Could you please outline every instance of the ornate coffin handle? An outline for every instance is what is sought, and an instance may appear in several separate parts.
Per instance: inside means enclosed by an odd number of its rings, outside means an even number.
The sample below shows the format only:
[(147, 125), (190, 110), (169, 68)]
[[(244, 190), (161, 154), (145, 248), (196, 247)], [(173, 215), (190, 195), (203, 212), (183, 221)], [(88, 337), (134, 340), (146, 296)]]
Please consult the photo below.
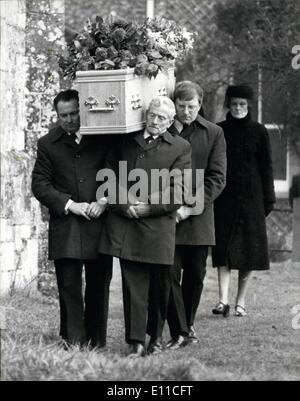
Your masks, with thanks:
[(98, 108), (96, 107), (99, 103), (95, 98), (91, 96), (86, 99), (84, 103), (85, 106), (89, 106), (89, 111), (92, 112), (110, 112), (115, 110), (114, 106), (120, 104), (120, 101), (113, 95), (112, 95), (107, 99), (105, 100), (105, 104), (109, 107), (103, 108)]
[(159, 96), (167, 96), (168, 95), (167, 92), (166, 88), (164, 87), (158, 90), (159, 94)]
[(137, 95), (132, 95), (132, 101), (131, 99), (132, 108), (133, 110), (137, 110), (141, 108), (142, 108), (142, 103), (141, 105), (142, 100), (139, 94), (135, 94)]
[(120, 103), (119, 99), (116, 98), (116, 96), (112, 95), (110, 96), (109, 97), (109, 98), (105, 100), (105, 104), (111, 108), (114, 109), (115, 104), (117, 107)]
[(87, 98), (84, 103), (85, 106), (89, 106), (91, 108), (98, 105), (98, 101), (93, 97), (91, 96)]

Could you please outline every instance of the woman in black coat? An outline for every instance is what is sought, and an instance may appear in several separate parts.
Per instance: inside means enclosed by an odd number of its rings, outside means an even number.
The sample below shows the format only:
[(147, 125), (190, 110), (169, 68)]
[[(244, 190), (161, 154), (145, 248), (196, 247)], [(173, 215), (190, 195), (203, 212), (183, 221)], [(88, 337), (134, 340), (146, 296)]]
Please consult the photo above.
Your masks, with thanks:
[(271, 154), (268, 133), (266, 129), (262, 124), (252, 121), (249, 109), (249, 104), (253, 97), (253, 91), (247, 86), (229, 86), (226, 93), (225, 104), (229, 109), (226, 120), (218, 124), (223, 128), (227, 147), (227, 183), (225, 189), (215, 203), (215, 216), (216, 246), (212, 249), (213, 267), (218, 267), (219, 291), (219, 302), (213, 310), (213, 314), (221, 314), (225, 317), (229, 316), (229, 305), (228, 300), (231, 269), (239, 269), (238, 287), (235, 310), (235, 316), (246, 316), (245, 298), (250, 275), (252, 270), (269, 270), (268, 247), (265, 218), (272, 211), (275, 201)]

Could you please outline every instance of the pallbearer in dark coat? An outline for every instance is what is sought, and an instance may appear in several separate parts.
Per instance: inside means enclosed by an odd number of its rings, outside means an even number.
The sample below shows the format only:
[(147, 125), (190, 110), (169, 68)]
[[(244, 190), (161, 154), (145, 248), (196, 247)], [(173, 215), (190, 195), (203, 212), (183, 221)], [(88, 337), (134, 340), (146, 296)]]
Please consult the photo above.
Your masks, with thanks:
[[(108, 140), (104, 136), (81, 137), (79, 130), (80, 126), (78, 92), (73, 90), (68, 90), (57, 95), (54, 101), (54, 106), (57, 112), (60, 125), (38, 140), (37, 157), (32, 176), (32, 191), (36, 198), (49, 209), (50, 214), (49, 229), (49, 259), (53, 259), (57, 278), (60, 304), (61, 326), (61, 337), (69, 344), (89, 342), (93, 346), (105, 346), (108, 309), (109, 286), (112, 273), (112, 257), (98, 254), (98, 247), (100, 230), (102, 223), (102, 214), (104, 207), (96, 202), (96, 192), (97, 188), (96, 175), (103, 165), (108, 149)], [(85, 306), (82, 296), (82, 269), (85, 265), (86, 291), (85, 289)]]
[(228, 297), (231, 269), (239, 269), (239, 279), (235, 310), (236, 316), (245, 316), (245, 297), (251, 271), (269, 269), (268, 247), (266, 229), (265, 218), (273, 208), (275, 201), (270, 144), (267, 130), (262, 124), (252, 121), (249, 109), (249, 103), (253, 96), (252, 90), (247, 86), (229, 86), (226, 95), (225, 103), (229, 110), (226, 120), (218, 124), (223, 128), (227, 145), (227, 159), (228, 163), (226, 188), (215, 203), (216, 246), (213, 250), (213, 265), (218, 268), (220, 300), (212, 312), (216, 314), (229, 315), (229, 302)]
[[(204, 169), (204, 209), (194, 216), (193, 208), (184, 205), (177, 212), (177, 218), (175, 262), (172, 277), (172, 286), (169, 305), (168, 322), (172, 339), (167, 345), (170, 349), (175, 349), (186, 343), (184, 336), (191, 342), (199, 342), (195, 331), (194, 323), (202, 292), (206, 269), (206, 261), (209, 247), (215, 243), (213, 203), (220, 194), (225, 186), (226, 168), (226, 147), (223, 132), (221, 128), (205, 119), (198, 114), (202, 104), (203, 96), (203, 89), (198, 85), (189, 81), (183, 81), (176, 85), (174, 95), (176, 110), (176, 119), (170, 130), (175, 136), (179, 136), (190, 142), (192, 149), (192, 169), (194, 177), (197, 169)], [(196, 192), (196, 180), (193, 178), (193, 192)], [(180, 281), (182, 271), (182, 285)]]
[[(122, 170), (119, 175), (119, 162), (126, 163), (128, 174), (132, 174), (135, 169), (141, 169), (146, 176), (146, 194), (141, 192), (139, 201), (135, 201), (136, 197), (128, 197), (128, 201), (122, 204), (118, 195), (116, 205), (110, 203), (106, 220), (100, 239), (99, 252), (119, 257), (122, 273), (122, 279), (125, 325), (125, 338), (130, 347), (130, 353), (133, 357), (145, 355), (145, 345), (147, 314), (150, 280), (152, 276), (153, 290), (156, 296), (157, 306), (157, 315), (152, 317), (157, 321), (157, 331), (153, 336), (148, 348), (149, 353), (160, 353), (162, 348), (160, 337), (166, 317), (170, 283), (170, 268), (173, 263), (175, 244), (176, 210), (182, 205), (182, 199), (173, 198), (174, 194), (181, 191), (181, 183), (176, 180), (165, 181), (158, 191), (152, 187), (151, 175), (155, 169), (165, 169), (168, 175), (176, 170), (180, 173), (191, 167), (191, 151), (189, 143), (178, 136), (172, 136), (167, 130), (172, 123), (175, 112), (174, 103), (166, 96), (151, 100), (147, 114), (147, 122), (145, 130), (126, 137), (123, 143), (107, 162), (107, 166), (116, 172), (118, 185), (121, 181)], [(133, 182), (128, 181), (126, 172), (126, 196), (133, 187)], [(170, 199), (166, 202), (162, 199), (162, 194), (170, 192)]]

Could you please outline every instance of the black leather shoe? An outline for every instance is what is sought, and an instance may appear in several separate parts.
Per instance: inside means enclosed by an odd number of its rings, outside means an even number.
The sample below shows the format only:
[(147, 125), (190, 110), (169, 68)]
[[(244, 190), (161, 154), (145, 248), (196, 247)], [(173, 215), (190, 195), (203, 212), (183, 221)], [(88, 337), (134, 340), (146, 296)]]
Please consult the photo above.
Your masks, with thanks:
[(199, 343), (199, 339), (194, 328), (194, 326), (190, 326), (189, 329), (189, 333), (187, 337), (186, 336), (186, 341), (189, 343), (195, 343), (193, 344)]
[(219, 302), (213, 310), (212, 308), (212, 313), (216, 315), (218, 315), (222, 314), (225, 318), (229, 317), (230, 313), (230, 308), (229, 304), (224, 304), (223, 302)]
[(128, 357), (132, 359), (142, 357), (146, 355), (146, 351), (145, 346), (141, 343), (133, 343), (135, 344), (130, 344), (130, 350), (128, 356)]
[(162, 343), (160, 338), (158, 339), (151, 339), (148, 346), (148, 351), (147, 349), (148, 354), (156, 355), (159, 354), (163, 352), (163, 348)]
[(181, 335), (177, 336), (179, 337), (173, 338), (167, 343), (166, 348), (170, 350), (176, 350), (187, 345), (186, 342), (185, 338)]

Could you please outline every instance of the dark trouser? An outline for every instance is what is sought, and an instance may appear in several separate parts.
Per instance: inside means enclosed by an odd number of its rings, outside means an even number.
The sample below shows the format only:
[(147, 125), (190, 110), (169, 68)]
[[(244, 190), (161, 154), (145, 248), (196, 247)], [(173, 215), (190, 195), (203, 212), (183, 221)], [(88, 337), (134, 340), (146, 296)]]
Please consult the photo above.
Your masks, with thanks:
[(145, 338), (146, 334), (148, 306), (149, 297), (155, 295), (155, 307), (151, 308), (152, 319), (155, 324), (155, 329), (150, 328), (149, 334), (154, 337), (163, 330), (163, 326), (167, 316), (167, 309), (171, 280), (170, 266), (136, 262), (120, 259), (120, 263), (122, 272), (123, 300), (125, 324), (125, 341), (130, 344), (136, 342), (145, 343)]
[[(186, 334), (189, 327), (193, 325), (203, 289), (203, 283), (206, 273), (206, 261), (208, 253), (208, 246), (176, 245), (174, 266), (171, 270), (172, 274), (172, 278), (170, 295), (168, 313), (168, 321), (171, 337), (174, 338), (181, 334)], [(181, 278), (181, 269), (182, 270), (182, 281)]]
[[(59, 294), (60, 310), (60, 334), (65, 341), (70, 344), (82, 344), (89, 343), (94, 347), (103, 347), (106, 343), (107, 322), (108, 316), (109, 290), (110, 283), (112, 276), (112, 257), (107, 255), (100, 255), (98, 259), (90, 260), (82, 260), (65, 258), (54, 261)], [(83, 264), (85, 267), (85, 279), (86, 283), (84, 300), (82, 292), (82, 272)]]

